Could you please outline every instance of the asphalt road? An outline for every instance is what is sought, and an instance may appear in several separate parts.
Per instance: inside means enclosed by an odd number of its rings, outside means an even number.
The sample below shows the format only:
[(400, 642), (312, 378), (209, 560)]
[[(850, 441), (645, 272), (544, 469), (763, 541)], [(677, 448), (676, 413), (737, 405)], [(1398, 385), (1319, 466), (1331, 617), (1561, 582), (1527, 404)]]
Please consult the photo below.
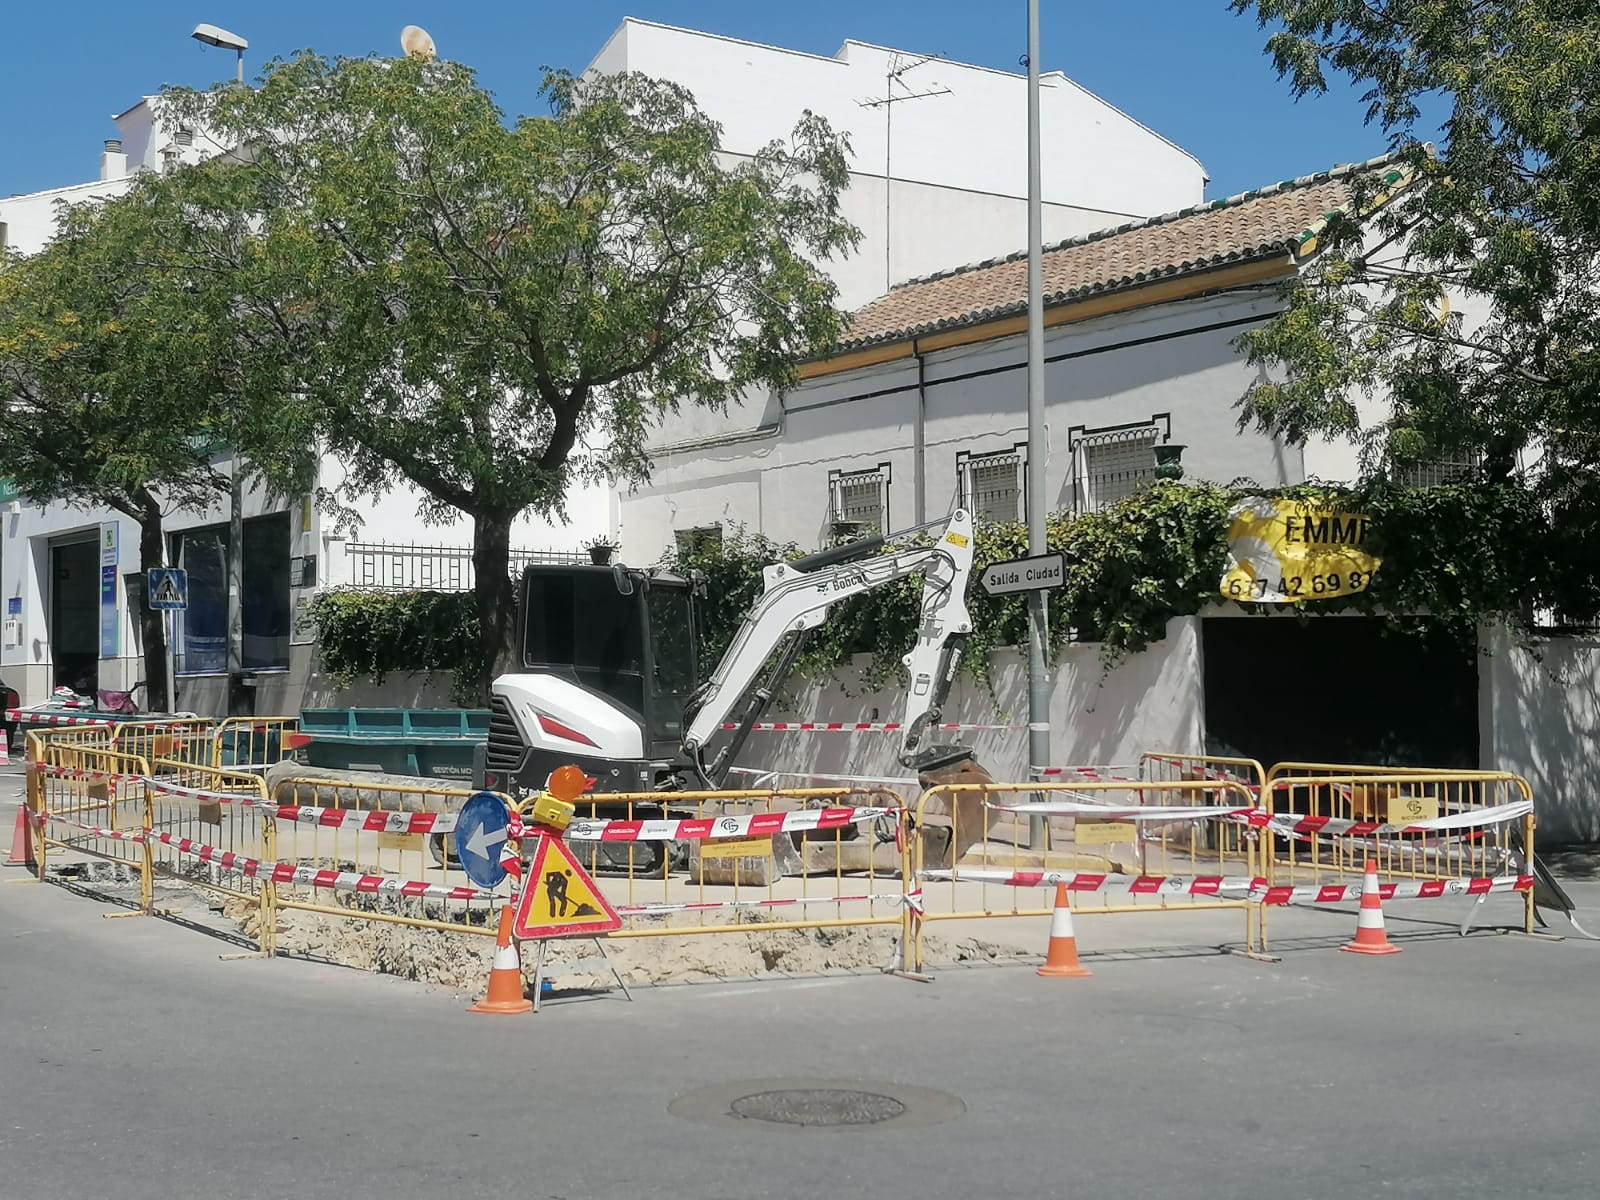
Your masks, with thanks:
[[(886, 977), (641, 989), (635, 997), (566, 1001), (532, 1017), (474, 1017), (449, 992), (303, 961), (218, 960), (230, 947), (167, 920), (103, 920), (107, 906), (56, 886), (0, 882), (0, 1196), (9, 1200), (282, 1197), (592, 1197), (1111, 1196), (1121, 1197), (1592, 1196), (1600, 1040), (1592, 1005), (1600, 944), (1495, 934), (1406, 940), (1403, 955), (1369, 960), (1326, 949), (1292, 951), (1276, 966), (1219, 956), (1100, 962), (1091, 981), (1046, 981), (1015, 967), (950, 972), (928, 986)], [(908, 1123), (821, 1131), (730, 1118), (695, 1121), (667, 1112), (675, 1097), (720, 1086), (706, 1113), (778, 1079), (846, 1081), (887, 1095), (906, 1084), (957, 1096), (965, 1112), (936, 1125), (915, 1123), (950, 1111), (908, 1096)]]

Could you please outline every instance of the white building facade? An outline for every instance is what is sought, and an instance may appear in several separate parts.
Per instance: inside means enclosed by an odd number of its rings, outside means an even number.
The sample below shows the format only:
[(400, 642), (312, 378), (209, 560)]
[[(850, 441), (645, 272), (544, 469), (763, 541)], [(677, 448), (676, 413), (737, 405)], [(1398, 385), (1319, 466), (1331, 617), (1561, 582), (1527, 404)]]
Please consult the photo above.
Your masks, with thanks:
[[(822, 114), (851, 139), (855, 158), (845, 212), (864, 232), (857, 255), (830, 265), (844, 308), (858, 307), (899, 279), (1012, 250), (1025, 224), (1024, 77), (849, 41), (830, 58), (629, 19), (606, 42), (588, 69), (643, 72), (684, 85), (724, 128), (724, 153), (732, 162), (787, 134), (806, 109)], [(260, 713), (298, 710), (315, 671), (313, 648), (295, 616), (318, 588), (337, 586), (470, 588), (470, 525), (426, 526), (417, 518), (417, 495), (402, 484), (376, 501), (343, 495), (344, 465), (325, 458), (317, 487), (340, 496), (357, 521), (340, 527), (307, 497), (244, 496), (244, 661)], [(0, 480), (0, 598), (5, 605), (0, 675), (31, 704), (57, 685), (127, 687), (142, 675), (136, 616), (141, 583), (137, 524), (118, 513), (31, 503)], [(1206, 180), (1198, 160), (1055, 72), (1044, 79), (1046, 232), (1059, 239), (1200, 201)], [(113, 119), (119, 136), (105, 143), (97, 180), (0, 201), (0, 237), (16, 252), (35, 253), (52, 237), (59, 207), (117, 195), (137, 173), (197, 160), (206, 140), (163, 119), (159, 98), (148, 97)], [(228, 516), (225, 500), (204, 512), (172, 511), (166, 518), (171, 561), (190, 571), (191, 609), (177, 623), (180, 704), (199, 712), (225, 707), (223, 562)], [(621, 495), (602, 484), (586, 484), (568, 496), (566, 525), (524, 517), (513, 532), (513, 546), (527, 555), (576, 556), (591, 536), (622, 533), (632, 561), (653, 561), (669, 546), (677, 511), (664, 500), (654, 505), (664, 519), (639, 522), (644, 538), (623, 529)], [(728, 428), (725, 418), (688, 407), (659, 432), (663, 444)]]
[(1312, 253), (1325, 216), (1349, 200), (1349, 179), (1359, 170), (1393, 171), (1386, 162), (1353, 166), (1056, 244), (1045, 256), (1046, 461), (1027, 462), (1025, 262), (1020, 256), (947, 271), (901, 285), (857, 311), (840, 352), (804, 366), (799, 386), (729, 414), (717, 430), (655, 445), (653, 478), (622, 502), (623, 547), (630, 555), (669, 541), (742, 526), (805, 550), (870, 531), (889, 532), (939, 518), (960, 505), (989, 520), (1020, 520), (1026, 472), (1042, 469), (1051, 512), (1097, 509), (1155, 478), (1159, 460), (1179, 461), (1187, 477), (1226, 483), (1245, 478), (1266, 486), (1357, 477), (1354, 448), (1320, 441), (1299, 447), (1237, 426), (1237, 403), (1255, 376), (1235, 340), (1282, 309), (1281, 287)]

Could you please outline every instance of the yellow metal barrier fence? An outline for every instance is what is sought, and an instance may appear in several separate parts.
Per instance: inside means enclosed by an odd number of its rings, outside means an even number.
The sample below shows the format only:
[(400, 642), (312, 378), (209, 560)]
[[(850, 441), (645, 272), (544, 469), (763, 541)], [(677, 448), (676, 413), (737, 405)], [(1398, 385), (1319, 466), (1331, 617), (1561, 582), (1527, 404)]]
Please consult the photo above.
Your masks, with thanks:
[[(1346, 882), (1363, 873), (1370, 858), (1384, 876), (1408, 879), (1459, 879), (1521, 874), (1532, 869), (1535, 823), (1530, 785), (1520, 776), (1495, 771), (1447, 771), (1327, 766), (1293, 763), (1274, 766), (1263, 790), (1263, 801), (1273, 820), (1266, 854), (1268, 877), (1273, 886)], [(1532, 891), (1524, 893), (1526, 931), (1535, 927)]]
[[(278, 861), (298, 868), (291, 876), (280, 870), (273, 901), (277, 909), (494, 937), (497, 910), (510, 899), (511, 879), (492, 889), (477, 888), (460, 869), (451, 834), (424, 831), (424, 814), (454, 814), (474, 791), (460, 788), (359, 781), (287, 778), (275, 781), (270, 800), (276, 826)], [(408, 895), (399, 889), (401, 882), (416, 885)]]
[(625, 920), (623, 929), (609, 936), (621, 938), (900, 924), (904, 908), (906, 853), (904, 798), (884, 786), (847, 785), (831, 787), (619, 794), (584, 797), (565, 836), (569, 846)]
[(201, 766), (214, 766), (214, 742), (215, 724), (207, 718), (152, 718), (119, 722), (112, 726), (111, 746), (122, 753), (135, 754), (147, 760), (161, 759)]
[(145, 823), (152, 872), (256, 907), (259, 947), (263, 956), (272, 954), (275, 924), (271, 917), (273, 904), (271, 875), (257, 866), (276, 859), (275, 824), (266, 810), (266, 792), (259, 776), (171, 759), (156, 759), (145, 788)]
[[(1245, 918), (1245, 950), (1258, 950), (1264, 935), (1256, 923), (1261, 910), (1248, 899), (1259, 872), (1258, 843), (1245, 820), (1259, 803), (1245, 785), (1228, 779), (1127, 780), (1087, 779), (1070, 783), (954, 784), (929, 789), (916, 807), (910, 877), (921, 890), (920, 913), (906, 912), (908, 966), (920, 971), (923, 959), (922, 929), (927, 922), (1048, 915), (1053, 909), (1053, 882), (1068, 884), (1075, 914), (1241, 909)], [(1023, 833), (1034, 816), (1045, 817), (1048, 836), (1044, 850), (1022, 846)], [(1240, 832), (1218, 836), (1211, 827), (1227, 819), (1239, 823)]]
[(263, 771), (292, 756), (293, 751), (286, 746), (287, 736), (299, 731), (298, 717), (290, 716), (228, 718), (218, 723), (214, 732), (212, 765), (233, 770)]
[(90, 744), (79, 736), (61, 740), (30, 733), (27, 798), (34, 835), (34, 848), (38, 879), (45, 879), (50, 848), (125, 865), (138, 874), (140, 885), (140, 911), (148, 913), (151, 899), (148, 844), (144, 840), (143, 787), (150, 768), (145, 759)]

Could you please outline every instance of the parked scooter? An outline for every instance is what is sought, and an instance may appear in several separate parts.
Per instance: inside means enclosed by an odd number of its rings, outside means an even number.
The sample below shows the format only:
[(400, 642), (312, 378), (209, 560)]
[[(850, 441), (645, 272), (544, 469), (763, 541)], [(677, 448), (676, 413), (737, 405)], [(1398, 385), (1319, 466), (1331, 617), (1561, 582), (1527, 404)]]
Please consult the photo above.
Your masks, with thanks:
[(69, 686), (63, 685), (54, 689), (49, 700), (32, 711), (51, 712), (97, 712), (115, 715), (131, 716), (140, 714), (141, 710), (135, 696), (147, 686), (144, 680), (139, 680), (128, 690), (97, 689), (93, 695), (82, 693)]

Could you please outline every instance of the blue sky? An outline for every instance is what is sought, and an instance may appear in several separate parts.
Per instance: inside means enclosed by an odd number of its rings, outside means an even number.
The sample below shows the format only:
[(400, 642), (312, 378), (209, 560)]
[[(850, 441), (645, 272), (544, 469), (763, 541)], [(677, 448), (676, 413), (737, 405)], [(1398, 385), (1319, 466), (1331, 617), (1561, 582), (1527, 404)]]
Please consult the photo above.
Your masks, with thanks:
[[(113, 4), (68, 2), (8, 5), (9, 62), (0, 84), (0, 196), (85, 181), (96, 176), (101, 140), (116, 133), (108, 117), (164, 83), (203, 86), (233, 73), (233, 54), (200, 46), (187, 36), (199, 21), (217, 24), (248, 38), (247, 78), (271, 57), (308, 46), (329, 55), (397, 54), (399, 29), (410, 22), (429, 29), (444, 56), (471, 65), (509, 113), (533, 110), (541, 65), (581, 68), (625, 15), (831, 55), (846, 37), (1013, 70), (1025, 48), (1024, 0), (809, 0), (799, 5), (758, 0), (664, 0), (496, 3), (412, 1), (399, 5), (361, 0), (280, 0), (271, 6), (230, 0), (138, 0)], [(1213, 198), (1383, 152), (1383, 133), (1362, 123), (1363, 106), (1352, 92), (1295, 103), (1262, 52), (1264, 37), (1253, 21), (1228, 14), (1226, 0), (1042, 0), (1042, 67), (1065, 73), (1199, 157), (1210, 173)]]

